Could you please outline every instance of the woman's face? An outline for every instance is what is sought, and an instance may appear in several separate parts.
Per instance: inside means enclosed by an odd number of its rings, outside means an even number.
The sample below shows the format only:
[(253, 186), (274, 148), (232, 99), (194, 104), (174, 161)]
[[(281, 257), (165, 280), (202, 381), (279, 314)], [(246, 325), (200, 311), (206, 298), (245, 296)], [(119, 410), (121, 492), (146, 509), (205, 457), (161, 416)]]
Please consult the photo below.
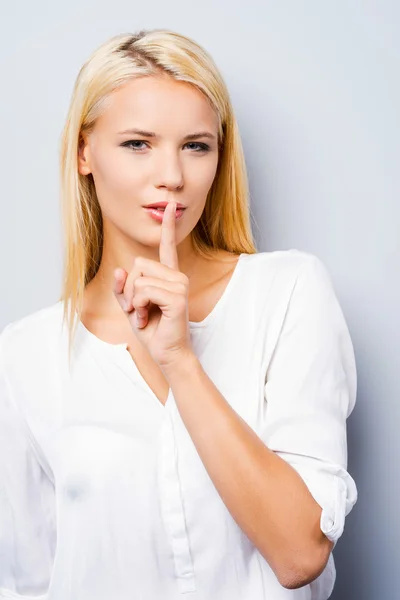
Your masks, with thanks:
[[(122, 234), (142, 245), (155, 247), (160, 244), (161, 224), (152, 218), (143, 207), (154, 202), (175, 200), (187, 207), (182, 217), (176, 221), (176, 239), (177, 245), (188, 236), (199, 220), (205, 206), (206, 198), (214, 179), (218, 163), (218, 121), (215, 113), (202, 93), (187, 83), (174, 81), (170, 78), (141, 77), (126, 84), (111, 94), (105, 111), (98, 120), (89, 136), (84, 136), (84, 142), (79, 153), (79, 172), (84, 175), (92, 173), (103, 218), (105, 235), (113, 236)], [(143, 133), (126, 131), (138, 129)]]

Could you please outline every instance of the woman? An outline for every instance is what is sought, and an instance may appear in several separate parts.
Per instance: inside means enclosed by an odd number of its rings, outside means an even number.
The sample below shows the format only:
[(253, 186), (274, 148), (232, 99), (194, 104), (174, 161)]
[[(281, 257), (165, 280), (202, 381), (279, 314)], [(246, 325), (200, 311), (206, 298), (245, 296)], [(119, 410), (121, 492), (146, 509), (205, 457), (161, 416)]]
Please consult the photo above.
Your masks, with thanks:
[(65, 233), (65, 276), (61, 301), (8, 325), (1, 334), (1, 450), (0, 597), (57, 600), (175, 600), (185, 593), (195, 600), (245, 600), (280, 599), (326, 600), (336, 580), (332, 549), (343, 532), (344, 520), (358, 498), (355, 483), (347, 472), (346, 422), (356, 398), (356, 370), (351, 338), (326, 269), (316, 256), (296, 250), (257, 253), (251, 234), (246, 173), (238, 129), (226, 87), (211, 57), (193, 41), (172, 31), (154, 30), (114, 37), (95, 51), (78, 75), (62, 139), (61, 176)]

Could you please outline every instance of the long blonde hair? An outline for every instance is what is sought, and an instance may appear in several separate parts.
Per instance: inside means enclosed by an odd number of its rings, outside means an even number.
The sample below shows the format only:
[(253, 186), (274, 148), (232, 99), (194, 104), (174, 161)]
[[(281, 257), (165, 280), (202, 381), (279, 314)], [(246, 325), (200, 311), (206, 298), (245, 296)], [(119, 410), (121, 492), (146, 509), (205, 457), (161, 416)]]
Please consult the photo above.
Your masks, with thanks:
[(225, 83), (212, 58), (202, 47), (189, 38), (170, 30), (143, 30), (135, 34), (121, 34), (113, 37), (98, 48), (82, 66), (75, 83), (61, 140), (60, 167), (61, 210), (64, 232), (64, 266), (61, 301), (64, 301), (63, 323), (68, 322), (70, 348), (82, 310), (84, 289), (97, 273), (101, 262), (103, 240), (102, 217), (92, 175), (84, 176), (78, 172), (78, 149), (84, 133), (89, 133), (106, 107), (108, 97), (116, 89), (136, 77), (168, 75), (175, 80), (189, 83), (201, 91), (208, 100), (218, 116), (219, 160), (216, 175), (207, 197), (203, 214), (191, 233), (194, 250), (204, 258), (210, 258), (221, 249), (234, 253), (255, 254), (257, 250), (252, 233), (247, 173), (239, 130)]

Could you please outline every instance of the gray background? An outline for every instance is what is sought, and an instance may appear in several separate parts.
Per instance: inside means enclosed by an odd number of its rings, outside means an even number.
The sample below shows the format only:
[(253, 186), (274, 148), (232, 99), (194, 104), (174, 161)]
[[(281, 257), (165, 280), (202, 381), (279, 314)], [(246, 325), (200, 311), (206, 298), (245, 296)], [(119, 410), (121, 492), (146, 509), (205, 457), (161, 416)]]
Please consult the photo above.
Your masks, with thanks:
[(254, 227), (259, 251), (296, 248), (317, 254), (329, 269), (355, 345), (359, 377), (357, 406), (349, 420), (349, 470), (358, 484), (359, 500), (346, 522), (344, 533), (334, 552), (338, 572), (334, 600), (395, 600), (400, 597), (399, 575), (400, 495), (398, 459), (400, 452), (400, 382), (400, 333), (399, 234), (400, 84), (400, 3), (393, 1), (283, 1), (174, 1), (70, 0), (66, 2), (16, 1), (0, 4), (0, 39), (3, 75), (1, 101), (1, 178), (0, 263), (1, 271), (0, 326), (57, 301), (60, 292), (62, 248), (58, 193), (58, 152), (59, 138), (74, 81), (81, 65), (95, 47), (112, 35), (144, 28), (169, 28), (194, 38), (213, 55), (228, 85), (242, 134), (250, 178)]

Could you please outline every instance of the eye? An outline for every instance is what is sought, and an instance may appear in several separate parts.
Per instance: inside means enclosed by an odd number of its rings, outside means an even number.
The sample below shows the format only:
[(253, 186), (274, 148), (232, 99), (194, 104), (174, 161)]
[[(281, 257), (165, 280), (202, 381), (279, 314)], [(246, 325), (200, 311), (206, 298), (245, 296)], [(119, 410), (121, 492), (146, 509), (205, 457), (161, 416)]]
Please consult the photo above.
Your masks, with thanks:
[(210, 147), (206, 144), (194, 142), (189, 142), (187, 145), (197, 146), (197, 150), (194, 151), (196, 152), (206, 152), (210, 150)]
[[(128, 147), (135, 152), (139, 152), (145, 148), (137, 145), (143, 144), (148, 147), (145, 141), (139, 140), (129, 140), (120, 145), (124, 147)], [(207, 144), (194, 142), (190, 142), (185, 145), (188, 146), (194, 146), (198, 148), (190, 148), (196, 152), (207, 152), (211, 149)]]
[(128, 147), (135, 151), (139, 151), (143, 149), (144, 148), (139, 147), (139, 149), (137, 146), (131, 147), (132, 144), (144, 144), (146, 143), (141, 140), (130, 140), (128, 141), (123, 143), (122, 146), (124, 147)]

